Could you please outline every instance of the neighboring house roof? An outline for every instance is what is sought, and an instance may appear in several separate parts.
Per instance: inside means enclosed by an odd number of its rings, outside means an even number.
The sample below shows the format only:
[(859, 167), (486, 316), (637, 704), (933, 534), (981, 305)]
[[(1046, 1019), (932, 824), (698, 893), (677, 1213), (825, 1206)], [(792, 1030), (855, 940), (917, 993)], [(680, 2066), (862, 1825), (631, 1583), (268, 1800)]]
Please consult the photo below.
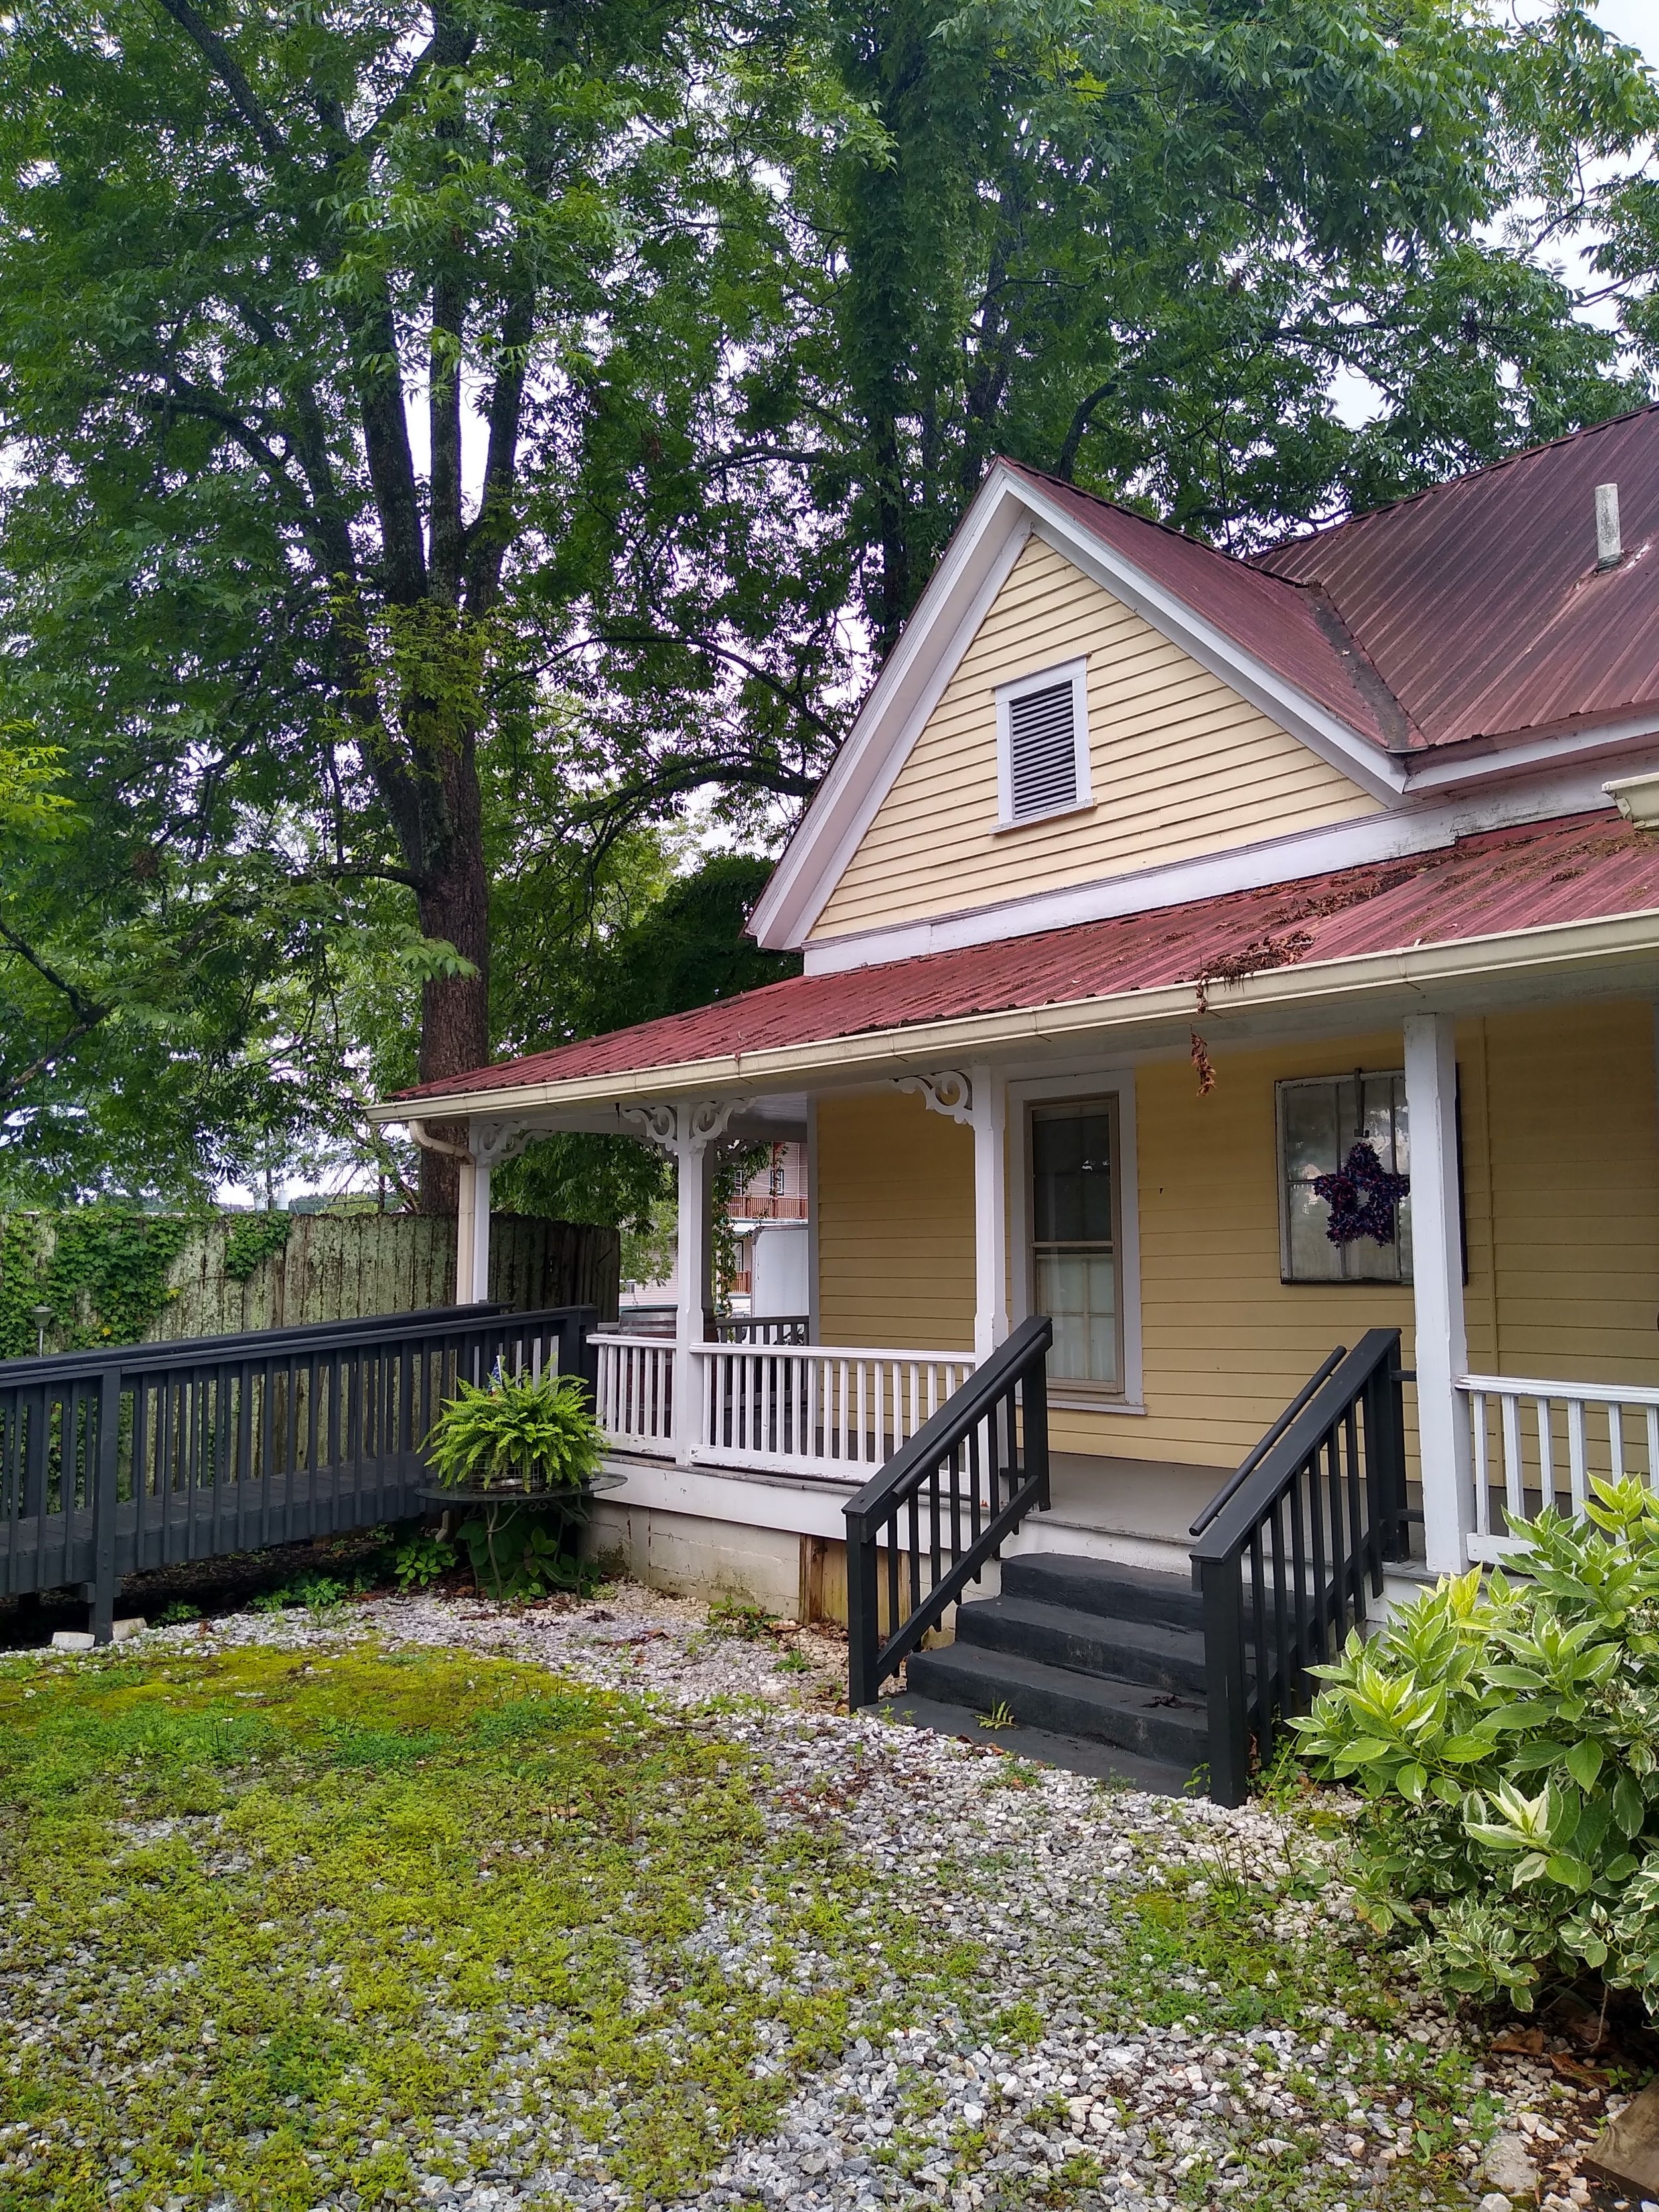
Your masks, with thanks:
[(792, 979), (697, 1009), (400, 1092), (398, 1098), (455, 1097), (682, 1066), (989, 1013), (1120, 996), (1173, 986), (1217, 988), (1248, 975), (1659, 911), (1659, 836), (1634, 830), (1611, 811), (1477, 835), (1420, 855), (985, 946), (903, 959), (847, 972)]
[[(1614, 718), (1659, 703), (1659, 592), (1653, 574), (1659, 531), (1659, 407), (1648, 406), (1254, 556), (1253, 571), (1323, 592), (1428, 746)], [(1624, 554), (1619, 567), (1597, 574), (1593, 501), (1596, 485), (1618, 484)]]

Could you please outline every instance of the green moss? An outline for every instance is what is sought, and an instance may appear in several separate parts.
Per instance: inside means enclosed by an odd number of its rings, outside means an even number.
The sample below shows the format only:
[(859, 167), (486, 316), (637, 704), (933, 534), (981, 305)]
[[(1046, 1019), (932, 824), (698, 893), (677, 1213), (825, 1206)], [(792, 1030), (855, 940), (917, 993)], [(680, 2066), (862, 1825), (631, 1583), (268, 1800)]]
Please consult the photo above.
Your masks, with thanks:
[[(740, 2134), (764, 2130), (802, 2073), (841, 2050), (854, 1994), (922, 1977), (924, 1963), (907, 1931), (882, 1923), (883, 1959), (872, 1963), (866, 1880), (817, 1826), (783, 1826), (763, 1815), (750, 1759), (710, 1729), (664, 1722), (635, 1703), (476, 1656), (385, 1656), (362, 1646), (328, 1658), (256, 1650), (198, 1659), (0, 1669), (0, 1890), (8, 1902), (3, 1962), (13, 1999), (0, 2035), (0, 2199), (10, 2212), (70, 2212), (123, 2201), (204, 2203), (227, 2192), (248, 2207), (295, 2212), (348, 2185), (366, 2203), (408, 2201), (416, 2172), (536, 2162), (543, 2138), (572, 2132), (596, 2145), (635, 2203), (693, 2189)], [(721, 1909), (737, 1929), (763, 1900), (767, 1919), (736, 1975), (693, 1939)], [(762, 2020), (787, 2025), (783, 2068), (757, 2075)], [(456, 2121), (518, 2113), (507, 2136), (463, 2144)]]

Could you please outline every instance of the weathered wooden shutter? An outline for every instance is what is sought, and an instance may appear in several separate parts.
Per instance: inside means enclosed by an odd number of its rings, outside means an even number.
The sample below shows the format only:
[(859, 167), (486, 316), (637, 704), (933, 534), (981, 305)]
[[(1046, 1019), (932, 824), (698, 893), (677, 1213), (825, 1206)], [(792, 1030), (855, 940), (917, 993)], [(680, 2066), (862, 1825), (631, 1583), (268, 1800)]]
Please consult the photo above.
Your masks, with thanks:
[(1017, 821), (1056, 811), (1076, 803), (1078, 797), (1073, 684), (1069, 680), (1017, 696), (1008, 702), (1012, 817)]

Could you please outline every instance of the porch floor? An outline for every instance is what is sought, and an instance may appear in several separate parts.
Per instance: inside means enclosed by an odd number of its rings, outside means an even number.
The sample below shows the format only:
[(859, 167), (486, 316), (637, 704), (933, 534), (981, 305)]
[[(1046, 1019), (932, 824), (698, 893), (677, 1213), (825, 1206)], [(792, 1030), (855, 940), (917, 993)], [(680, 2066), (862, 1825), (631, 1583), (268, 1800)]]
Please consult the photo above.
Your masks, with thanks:
[(1092, 1535), (1134, 1538), (1176, 1546), (1185, 1553), (1191, 1524), (1233, 1472), (1231, 1468), (1194, 1466), (1186, 1463), (1053, 1450), (1050, 1456), (1051, 1510), (1042, 1518), (1049, 1528), (1073, 1528)]

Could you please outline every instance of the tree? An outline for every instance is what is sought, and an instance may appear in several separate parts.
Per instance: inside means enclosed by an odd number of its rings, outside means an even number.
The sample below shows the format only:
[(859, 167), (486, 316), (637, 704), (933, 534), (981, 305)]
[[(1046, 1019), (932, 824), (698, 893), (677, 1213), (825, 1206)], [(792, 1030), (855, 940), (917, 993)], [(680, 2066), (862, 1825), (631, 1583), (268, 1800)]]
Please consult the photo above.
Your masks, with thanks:
[[(825, 167), (812, 219), (840, 240), (846, 272), (828, 301), (845, 380), (817, 410), (852, 481), (852, 535), (863, 559), (864, 604), (879, 649), (889, 647), (991, 455), (999, 450), (1121, 498), (1200, 535), (1240, 546), (1402, 491), (1634, 404), (1646, 388), (1619, 368), (1614, 335), (1578, 319), (1581, 289), (1543, 264), (1539, 248), (1587, 205), (1584, 161), (1639, 149), (1659, 116), (1651, 80), (1570, 0), (1519, 26), (1437, 0), (863, 0), (837, 10), (841, 69), (884, 134), (878, 147), (840, 149)], [(1351, 428), (1333, 401), (1338, 379), (1371, 387), (1374, 420)], [(1516, 210), (1542, 191), (1542, 213), (1524, 234)]]
[[(556, 962), (551, 971), (538, 958), (535, 971), (544, 981), (520, 1006), (535, 1025), (520, 1033), (515, 1049), (544, 1049), (568, 1037), (601, 1033), (727, 998), (800, 972), (800, 957), (762, 951), (745, 934), (746, 920), (769, 874), (769, 863), (749, 854), (721, 854), (663, 886), (632, 918), (573, 956), (574, 933), (567, 932), (545, 948)], [(565, 1218), (641, 1224), (667, 1187), (666, 1164), (659, 1152), (629, 1138), (574, 1133), (538, 1141), (500, 1174), (494, 1200), (500, 1207)]]
[[(1547, 257), (1557, 227), (1589, 212), (1614, 224), (1606, 274), (1642, 333), (1651, 225), (1629, 169), (1656, 117), (1650, 82), (1570, 0), (1521, 26), (1443, 0), (385, 0), (294, 12), (233, 0), (25, 0), (0, 64), (0, 707), (57, 751), (79, 824), (46, 866), (24, 856), (0, 884), (0, 915), (20, 941), (0, 958), (0, 1106), (10, 1148), (53, 1177), (196, 1176), (281, 1145), (346, 1141), (355, 1106), (418, 1045), (411, 1073), (438, 1078), (582, 1019), (547, 954), (618, 940), (665, 886), (660, 830), (703, 792), (746, 843), (771, 839), (830, 756), (872, 656), (890, 646), (993, 451), (1003, 450), (1238, 546), (1613, 411), (1644, 390)], [(1376, 399), (1357, 426), (1334, 403), (1341, 378)], [(447, 1204), (453, 1177), (422, 1157), (423, 1202)]]
[[(237, 0), (88, 0), (15, 12), (1, 87), (9, 149), (0, 180), (0, 422), (24, 465), (5, 497), (3, 545), (22, 702), (93, 779), (166, 784), (168, 817), (186, 846), (207, 830), (222, 854), (263, 836), (274, 946), (283, 903), (313, 887), (378, 878), (405, 885), (432, 958), (423, 983), (419, 1074), (436, 1079), (489, 1057), (489, 900), (478, 748), (501, 720), (543, 714), (541, 638), (514, 617), (515, 563), (543, 553), (618, 307), (733, 275), (756, 258), (745, 225), (771, 223), (765, 64), (790, 85), (791, 25), (781, 15), (756, 40), (737, 13), (618, 0), (570, 10), (534, 0), (442, 0), (294, 15)], [(675, 648), (704, 664), (720, 647), (706, 635)], [(482, 441), (469, 491), (468, 423)]]

